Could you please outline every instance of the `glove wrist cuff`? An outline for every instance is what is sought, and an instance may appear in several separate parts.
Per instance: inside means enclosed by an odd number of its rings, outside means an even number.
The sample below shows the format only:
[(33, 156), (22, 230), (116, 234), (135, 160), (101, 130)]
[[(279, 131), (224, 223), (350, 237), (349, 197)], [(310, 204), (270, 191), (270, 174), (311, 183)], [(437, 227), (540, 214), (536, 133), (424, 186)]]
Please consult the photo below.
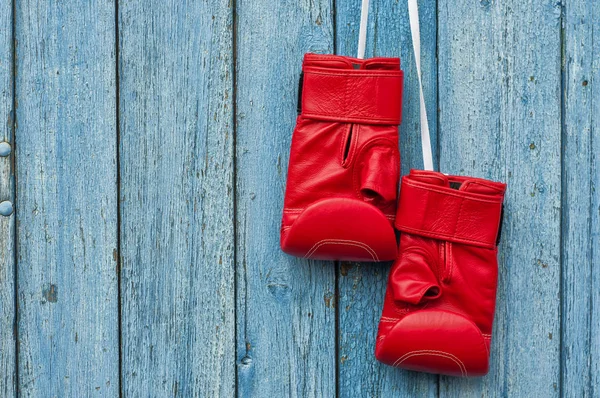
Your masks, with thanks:
[[(397, 229), (403, 232), (451, 242), (487, 248), (495, 248), (497, 240), (501, 221), (501, 216), (505, 185), (500, 183), (479, 179), (468, 179), (464, 177), (445, 176), (440, 173), (432, 173), (428, 178), (437, 178), (446, 182), (446, 186), (433, 184), (422, 181), (426, 172), (412, 172), (411, 175), (403, 177), (401, 187), (400, 196), (395, 225)], [(473, 184), (478, 184), (492, 192), (488, 194), (466, 191)], [(451, 188), (449, 181), (460, 181), (459, 189)], [(420, 178), (413, 178), (417, 173)]]
[(399, 70), (332, 69), (324, 67), (305, 66), (303, 68), (303, 78), (301, 99), (301, 115), (306, 118), (326, 121), (388, 125), (400, 125), (403, 81), (403, 72)]

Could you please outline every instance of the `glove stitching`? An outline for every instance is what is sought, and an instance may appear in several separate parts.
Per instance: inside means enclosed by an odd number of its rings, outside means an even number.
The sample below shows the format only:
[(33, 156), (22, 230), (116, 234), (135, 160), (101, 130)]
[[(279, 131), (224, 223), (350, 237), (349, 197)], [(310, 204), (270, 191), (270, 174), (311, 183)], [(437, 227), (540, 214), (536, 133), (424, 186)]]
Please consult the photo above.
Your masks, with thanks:
[[(406, 302), (401, 302), (404, 304), (404, 308), (400, 308), (400, 304), (399, 306), (396, 301), (392, 299), (393, 305), (392, 310), (397, 314), (401, 316), (400, 320), (408, 315), (414, 310), (409, 307), (416, 307), (416, 306)], [(430, 302), (427, 302), (419, 308), (416, 310), (421, 311), (422, 311), (429, 307)]]
[[(286, 213), (293, 213), (291, 214), (301, 213), (305, 211), (307, 209), (284, 209), (283, 212)], [(395, 218), (395, 214), (387, 214), (383, 213), (384, 216), (389, 219), (394, 220)]]
[(442, 182), (445, 185), (447, 185), (447, 179), (440, 175), (442, 173), (434, 173), (422, 170), (417, 170), (413, 169), (410, 171), (410, 175), (406, 176), (405, 179), (409, 180), (413, 178), (415, 176), (424, 177), (428, 179), (435, 179)]
[(441, 282), (443, 283), (444, 279), (440, 277), (440, 276), (444, 274), (445, 269), (446, 268), (442, 269), (442, 263), (445, 267), (446, 259), (446, 243), (448, 243), (444, 241), (437, 243), (438, 249), (438, 254), (437, 271), (438, 271), (437, 275)]
[(360, 245), (344, 242), (324, 242), (320, 244), (319, 244), (310, 255), (306, 254), (305, 258), (309, 258), (321, 247), (328, 244), (335, 244), (353, 246), (361, 248), (368, 252), (371, 256), (373, 260), (374, 261), (378, 262), (379, 261), (377, 257), (372, 253), (364, 247)]
[(447, 238), (447, 240), (453, 239), (461, 243), (467, 243), (477, 244), (486, 248), (491, 249), (494, 245), (489, 243), (485, 241), (481, 241), (464, 238), (459, 237), (439, 232), (434, 232), (405, 226), (401, 225), (397, 225), (397, 229), (403, 232), (418, 234), (436, 239), (440, 239), (438, 238), (441, 237)]
[(447, 242), (446, 248), (448, 253), (447, 258), (449, 268), (448, 273), (446, 279), (447, 283), (450, 283), (453, 274), (454, 264), (453, 257), (452, 242)]
[(349, 83), (348, 79), (345, 79), (344, 82), (344, 90), (345, 88), (344, 97), (343, 110), (343, 114), (346, 115), (348, 114), (348, 102), (347, 100), (349, 88), (348, 87), (348, 83)]
[(448, 282), (450, 282), (452, 278), (454, 269), (455, 267), (455, 263), (453, 257), (453, 243), (451, 242), (449, 242), (449, 255), (451, 263), (451, 266), (449, 278)]
[(472, 325), (475, 330), (477, 330), (482, 337), (482, 339), (481, 343), (483, 346), (488, 355), (488, 360), (490, 354), (486, 344), (485, 343), (483, 334), (481, 331), (480, 327), (472, 320), (463, 314), (459, 312), (441, 309), (437, 308), (436, 311), (442, 312), (459, 316), (466, 320), (466, 321)]
[(305, 75), (310, 75), (310, 74), (322, 76), (334, 76), (352, 78), (352, 77), (381, 78), (388, 78), (401, 81), (403, 77), (402, 71), (389, 71), (389, 74), (382, 71), (379, 71), (375, 73), (371, 72), (357, 72), (353, 70), (347, 70), (347, 72), (330, 72), (315, 70), (315, 67), (304, 68)]
[(459, 358), (452, 354), (447, 352), (435, 350), (414, 350), (416, 351), (411, 351), (405, 354), (401, 357), (396, 360), (392, 366), (397, 367), (401, 365), (405, 360), (409, 359), (414, 356), (424, 355), (428, 355), (437, 356), (452, 360), (458, 365), (460, 370), (463, 377), (467, 377), (468, 376), (465, 365)]
[(350, 240), (323, 239), (313, 245), (313, 246), (307, 253), (304, 257), (309, 258), (322, 246), (326, 244), (337, 244), (342, 245), (346, 244), (347, 245), (354, 246), (362, 248), (369, 253), (372, 257), (374, 261), (379, 262), (379, 260), (375, 250), (374, 250), (367, 244), (362, 242)]
[(458, 224), (461, 219), (462, 209), (465, 201), (466, 200), (462, 199), (461, 200), (455, 223), (454, 231), (453, 236), (455, 236), (457, 235), (456, 231), (457, 233)]
[(419, 355), (435, 355), (445, 357), (454, 361), (459, 367), (463, 376), (466, 376), (467, 372), (464, 364), (459, 358), (452, 354), (444, 351), (434, 350), (414, 350), (405, 354), (401, 357), (395, 362), (394, 366), (398, 366), (411, 357)]
[(380, 320), (380, 322), (387, 323), (394, 323), (400, 320), (399, 318), (388, 318), (382, 317)]
[[(458, 198), (494, 204), (502, 204), (502, 198), (495, 200), (486, 199), (475, 195), (479, 195), (479, 194), (470, 193), (458, 194), (451, 192), (453, 191), (436, 189), (430, 186), (424, 187), (410, 182), (406, 179), (403, 180), (403, 185), (407, 185), (414, 188), (429, 191), (440, 193), (446, 195), (458, 197)], [(486, 195), (480, 195), (482, 196), (488, 196)]]
[(355, 116), (342, 116), (336, 115), (334, 116), (329, 114), (310, 112), (306, 112), (302, 111), (302, 116), (306, 118), (321, 118), (337, 122), (360, 123), (367, 124), (372, 123), (376, 121), (384, 122), (386, 123), (378, 123), (376, 124), (389, 125), (397, 125), (401, 122), (399, 118), (390, 118), (377, 116), (377, 115), (369, 117), (365, 116), (353, 117)]
[(490, 184), (485, 180), (479, 179), (471, 179), (465, 183), (465, 188), (470, 186), (474, 184), (479, 185), (498, 191), (505, 192), (497, 186)]

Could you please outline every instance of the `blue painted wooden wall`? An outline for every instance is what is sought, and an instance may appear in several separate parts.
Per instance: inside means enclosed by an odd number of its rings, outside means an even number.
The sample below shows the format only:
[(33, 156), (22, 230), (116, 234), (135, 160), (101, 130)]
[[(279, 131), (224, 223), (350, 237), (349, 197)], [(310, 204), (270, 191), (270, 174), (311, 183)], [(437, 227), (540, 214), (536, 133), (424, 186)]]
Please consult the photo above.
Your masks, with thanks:
[[(305, 261), (282, 254), (278, 242), (289, 146), (296, 113), (297, 81), (303, 52), (356, 54), (360, 0), (204, 0), (105, 0), (69, 1), (0, 0), (0, 397), (190, 397), (194, 396), (251, 397), (600, 397), (600, 72), (600, 0), (420, 0), (425, 90), (437, 164), (443, 171), (496, 179), (509, 183), (500, 256), (500, 276), (490, 375), (466, 380), (397, 370), (377, 363), (372, 355), (389, 264)], [(400, 56), (406, 73), (404, 111), (401, 133), (402, 172), (421, 167), (417, 89), (406, 4), (404, 0), (371, 0), (367, 55)]]

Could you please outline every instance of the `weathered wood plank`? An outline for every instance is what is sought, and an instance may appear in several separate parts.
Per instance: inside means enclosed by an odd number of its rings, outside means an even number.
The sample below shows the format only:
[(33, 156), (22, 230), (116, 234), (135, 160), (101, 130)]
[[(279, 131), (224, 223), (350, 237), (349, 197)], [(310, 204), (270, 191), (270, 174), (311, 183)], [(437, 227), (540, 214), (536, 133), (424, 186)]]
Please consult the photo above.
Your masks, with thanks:
[(232, 9), (230, 0), (191, 2), (154, 0), (146, 1), (123, 1), (119, 5), (120, 146), (122, 291), (122, 371), (123, 395), (129, 397), (166, 396), (235, 396), (235, 320), (233, 246), (234, 235), (233, 218), (233, 50)]
[[(591, 225), (590, 238), (592, 277), (592, 284), (589, 291), (591, 304), (590, 327), (588, 334), (590, 341), (590, 363), (589, 367), (590, 375), (590, 397), (600, 397), (600, 291), (600, 283), (600, 164), (600, 116), (600, 90), (594, 89), (593, 94), (593, 107), (591, 113), (593, 117), (591, 133), (592, 137), (590, 144), (591, 162), (590, 169), (591, 191), (590, 209)], [(600, 52), (599, 48), (600, 28), (600, 16), (597, 12), (597, 6), (593, 14), (594, 22), (592, 26), (594, 41), (590, 48), (593, 48), (594, 56), (590, 73), (590, 80), (596, 88), (600, 83)], [(597, 1), (593, 3), (598, 5)]]
[(562, 388), (563, 396), (585, 397), (600, 396), (599, 383), (600, 364), (598, 357), (600, 345), (598, 339), (600, 328), (600, 297), (597, 284), (600, 279), (599, 263), (600, 231), (600, 209), (597, 189), (600, 185), (600, 178), (598, 158), (600, 117), (600, 93), (595, 88), (600, 82), (600, 56), (598, 36), (600, 31), (599, 1), (572, 1), (566, 1), (564, 20), (565, 31), (564, 84), (563, 191), (562, 301)]
[[(374, 353), (377, 328), (381, 312), (390, 264), (364, 264), (342, 262), (339, 268), (339, 342), (340, 396), (346, 397), (363, 396), (377, 397), (384, 396), (437, 396), (437, 376), (420, 373), (403, 371), (386, 366), (376, 361)], [(423, 167), (420, 135), (419, 112), (419, 93), (415, 62), (413, 53), (406, 1), (385, 0), (371, 2), (367, 47), (367, 56), (400, 56), (405, 75), (402, 124), (400, 128), (400, 143), (402, 171), (405, 175), (410, 169)], [(436, 14), (435, 2), (420, 2), (420, 12), (423, 78), (434, 152), (436, 148), (437, 105)], [(361, 4), (360, 0), (336, 2), (337, 49), (339, 54), (355, 56), (357, 46)]]
[(14, 276), (15, 266), (15, 220), (14, 206), (14, 163), (13, 142), (14, 120), (13, 105), (14, 101), (13, 78), (13, 42), (12, 34), (13, 18), (11, 1), (2, 1), (0, 5), (0, 62), (0, 137), (0, 304), (0, 395), (4, 397), (16, 396), (16, 366), (14, 325), (15, 319), (15, 280)]
[(119, 388), (118, 362), (117, 239), (115, 36), (115, 7), (113, 1), (66, 2), (25, 0), (16, 2), (16, 120), (16, 159), (18, 174), (16, 207), (18, 223), (19, 390), (22, 396), (117, 396)]
[[(600, 397), (600, 337), (600, 292), (598, 288), (600, 284), (600, 245), (600, 148), (600, 102), (600, 90), (594, 90), (593, 112), (592, 137), (591, 147), (592, 161), (590, 170), (591, 184), (591, 203), (590, 207), (591, 219), (590, 248), (591, 246), (592, 285), (589, 292), (592, 304), (590, 320), (590, 329), (588, 333), (590, 341), (590, 363), (589, 367), (590, 375), (590, 397)], [(600, 56), (598, 56), (598, 39), (600, 35), (600, 24), (597, 18), (593, 26), (595, 41), (593, 46), (595, 54), (591, 76), (592, 83), (596, 85), (600, 84)], [(595, 17), (599, 17), (596, 12)]]
[(561, 188), (560, 165), (561, 143), (561, 4), (555, 1), (510, 0), (478, 2), (439, 0), (439, 89), (440, 119), (439, 138), (441, 171), (485, 177), (508, 182), (502, 242), (500, 246), (499, 285), (490, 374), (484, 378), (464, 380), (444, 377), (440, 381), (441, 396), (478, 396), (552, 397), (559, 395), (560, 385), (560, 218)]
[(237, 4), (237, 129), (236, 137), (237, 185), (237, 303), (238, 325), (237, 329), (238, 391), (240, 397), (256, 396), (267, 397), (329, 397), (335, 395), (335, 267), (331, 262), (307, 261), (290, 257), (279, 250), (279, 235), (290, 143), (296, 116), (298, 78), (304, 52), (332, 53), (333, 49), (333, 20), (330, 0), (306, 0), (287, 2), (239, 0)]

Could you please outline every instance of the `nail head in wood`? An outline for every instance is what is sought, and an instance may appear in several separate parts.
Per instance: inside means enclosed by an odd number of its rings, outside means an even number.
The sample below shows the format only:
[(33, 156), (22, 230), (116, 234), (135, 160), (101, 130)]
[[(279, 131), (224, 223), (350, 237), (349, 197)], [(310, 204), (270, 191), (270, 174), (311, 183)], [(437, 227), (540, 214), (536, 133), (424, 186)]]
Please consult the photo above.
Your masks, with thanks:
[(7, 142), (0, 142), (0, 157), (6, 157), (10, 155), (11, 151), (11, 147), (9, 143)]
[(5, 216), (9, 216), (12, 214), (13, 210), (13, 206), (11, 202), (9, 201), (2, 201), (4, 202), (0, 202), (0, 215)]

